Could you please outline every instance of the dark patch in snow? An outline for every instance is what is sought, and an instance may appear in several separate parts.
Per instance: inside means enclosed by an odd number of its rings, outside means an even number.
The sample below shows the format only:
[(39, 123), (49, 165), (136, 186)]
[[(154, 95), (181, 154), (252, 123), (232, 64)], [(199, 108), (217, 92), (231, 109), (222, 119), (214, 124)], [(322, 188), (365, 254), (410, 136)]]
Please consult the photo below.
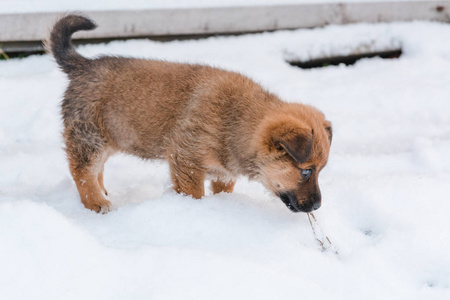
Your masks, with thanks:
[(426, 281), (425, 284), (427, 287), (433, 288), (435, 286), (434, 282), (430, 281)]
[(286, 61), (291, 65), (296, 66), (303, 69), (308, 69), (322, 67), (326, 67), (332, 65), (336, 65), (345, 64), (346, 66), (355, 64), (359, 60), (364, 58), (368, 58), (379, 57), (385, 59), (394, 59), (399, 58), (402, 54), (402, 50), (400, 49), (393, 50), (376, 52), (356, 54), (345, 56), (326, 57), (322, 58), (314, 59), (307, 61)]
[(364, 235), (369, 236), (373, 236), (373, 231), (371, 230), (364, 230), (363, 233), (364, 231)]

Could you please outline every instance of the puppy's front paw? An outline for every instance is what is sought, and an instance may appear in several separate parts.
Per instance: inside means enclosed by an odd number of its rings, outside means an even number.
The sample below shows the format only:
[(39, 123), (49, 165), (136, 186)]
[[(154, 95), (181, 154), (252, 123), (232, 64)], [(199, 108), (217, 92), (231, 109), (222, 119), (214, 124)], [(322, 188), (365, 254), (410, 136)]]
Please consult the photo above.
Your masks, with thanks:
[(111, 202), (105, 199), (99, 199), (97, 200), (84, 203), (85, 207), (98, 213), (106, 214), (107, 213), (113, 210), (113, 206), (112, 206)]

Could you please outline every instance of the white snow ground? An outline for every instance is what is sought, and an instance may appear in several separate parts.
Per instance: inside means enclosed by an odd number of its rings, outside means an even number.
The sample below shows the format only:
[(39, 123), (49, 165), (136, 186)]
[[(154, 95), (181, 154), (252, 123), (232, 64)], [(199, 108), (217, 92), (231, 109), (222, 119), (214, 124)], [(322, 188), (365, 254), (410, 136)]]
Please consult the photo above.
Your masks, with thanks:
[[(48, 56), (37, 56), (0, 62), (0, 299), (341, 299), (450, 299), (450, 25), (433, 23), (401, 23), (393, 24), (334, 26), (318, 29), (163, 43), (142, 40), (113, 42), (105, 45), (90, 45), (78, 48), (85, 55), (112, 54), (206, 63), (245, 73), (288, 101), (310, 103), (320, 108), (333, 123), (335, 132), (330, 159), (320, 178), (324, 206), (315, 214), (322, 228), (339, 250), (339, 255), (321, 252), (313, 237), (306, 214), (294, 214), (259, 184), (243, 179), (237, 183), (235, 194), (209, 195), (198, 201), (171, 191), (167, 166), (163, 163), (150, 162), (127, 156), (115, 156), (106, 164), (105, 183), (116, 210), (106, 215), (97, 214), (83, 208), (69, 173), (62, 148), (59, 105), (67, 80)], [(401, 45), (405, 54), (398, 60), (365, 59), (352, 66), (334, 66), (320, 69), (302, 70), (285, 64), (284, 56), (306, 58), (324, 54), (343, 53), (361, 44)]]

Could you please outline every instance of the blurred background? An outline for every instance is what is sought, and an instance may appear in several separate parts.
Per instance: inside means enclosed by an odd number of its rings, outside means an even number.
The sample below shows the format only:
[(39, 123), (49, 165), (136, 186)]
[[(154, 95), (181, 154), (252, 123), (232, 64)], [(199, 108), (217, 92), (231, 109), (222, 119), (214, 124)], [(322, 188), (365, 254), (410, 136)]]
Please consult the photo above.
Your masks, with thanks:
[[(42, 53), (43, 49), (41, 42), (57, 18), (63, 14), (72, 11), (81, 12), (95, 20), (99, 26), (95, 31), (78, 33), (74, 36), (78, 43), (97, 43), (116, 39), (147, 38), (158, 40), (165, 40), (199, 38), (217, 35), (227, 35), (291, 29), (320, 27), (331, 24), (368, 23), (423, 20), (445, 22), (450, 22), (450, 1), (390, 0), (251, 0), (247, 1), (229, 0), (160, 0), (98, 1), (76, 0), (61, 1), (41, 0), (18, 0), (12, 1), (0, 0), (0, 47), (4, 53), (2, 57), (21, 57), (31, 54)], [(398, 52), (384, 55), (398, 55)], [(352, 53), (357, 55), (363, 53)]]

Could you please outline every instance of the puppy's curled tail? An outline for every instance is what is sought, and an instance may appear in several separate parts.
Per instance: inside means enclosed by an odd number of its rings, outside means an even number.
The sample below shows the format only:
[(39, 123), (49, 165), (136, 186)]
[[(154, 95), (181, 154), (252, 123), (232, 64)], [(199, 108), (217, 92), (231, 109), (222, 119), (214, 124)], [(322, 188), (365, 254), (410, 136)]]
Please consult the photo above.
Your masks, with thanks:
[(97, 26), (94, 22), (87, 18), (80, 15), (75, 15), (71, 14), (64, 17), (57, 21), (52, 30), (49, 39), (45, 41), (45, 47), (47, 51), (52, 53), (58, 64), (65, 73), (70, 74), (78, 69), (80, 69), (90, 60), (78, 54), (71, 44), (71, 37), (73, 33), (82, 30), (94, 30)]

